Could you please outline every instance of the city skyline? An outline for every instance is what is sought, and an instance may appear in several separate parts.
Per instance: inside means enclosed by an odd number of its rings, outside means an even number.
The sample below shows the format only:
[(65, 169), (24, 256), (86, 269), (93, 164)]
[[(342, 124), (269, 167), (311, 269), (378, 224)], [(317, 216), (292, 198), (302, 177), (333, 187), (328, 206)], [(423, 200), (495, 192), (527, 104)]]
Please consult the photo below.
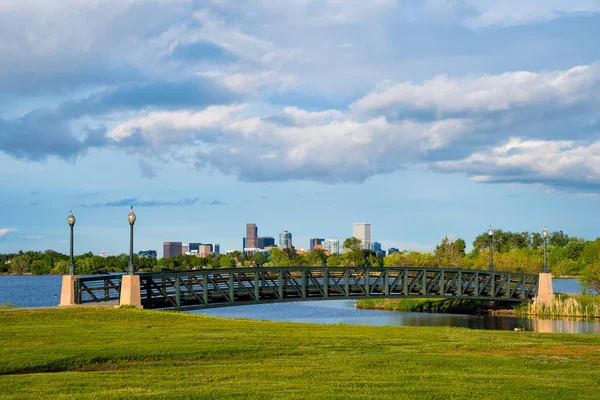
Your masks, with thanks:
[(587, 0), (498, 2), (433, 1), (427, 2), (289, 1), (284, 8), (268, 2), (220, 1), (151, 2), (125, 1), (111, 7), (108, 0), (83, 2), (49, 0), (42, 2), (11, 2), (0, 12), (0, 25), (12, 46), (0, 46), (0, 183), (0, 253), (31, 249), (68, 252), (68, 228), (64, 221), (70, 209), (77, 215), (75, 251), (114, 254), (128, 252), (127, 209), (132, 205), (137, 213), (135, 249), (159, 249), (164, 240), (199, 238), (221, 244), (223, 249), (240, 247), (239, 221), (257, 221), (275, 239), (285, 226), (305, 248), (311, 238), (343, 237), (352, 221), (369, 221), (377, 230), (376, 240), (386, 247), (432, 250), (444, 235), (471, 239), (490, 227), (513, 231), (563, 230), (588, 239), (600, 236), (598, 206), (600, 193), (598, 93), (600, 82), (600, 7)]

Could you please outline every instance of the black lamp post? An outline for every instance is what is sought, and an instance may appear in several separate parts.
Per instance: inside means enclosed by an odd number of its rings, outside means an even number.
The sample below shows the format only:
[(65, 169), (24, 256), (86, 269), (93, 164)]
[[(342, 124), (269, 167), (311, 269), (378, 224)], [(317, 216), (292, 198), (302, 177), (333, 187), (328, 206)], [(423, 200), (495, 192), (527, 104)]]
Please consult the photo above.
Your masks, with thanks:
[(544, 252), (543, 257), (543, 267), (542, 271), (543, 273), (547, 273), (548, 272), (547, 259), (547, 242), (548, 232), (546, 227), (545, 227), (542, 233), (543, 239), (544, 239), (544, 243), (543, 252)]
[(492, 226), (491, 225), (488, 232), (489, 240), (490, 240), (489, 245), (489, 271), (493, 271), (493, 236), (494, 232), (492, 228)]
[(136, 216), (134, 212), (132, 206), (130, 212), (128, 216), (128, 220), (130, 225), (130, 254), (127, 273), (130, 275), (133, 275), (135, 270), (133, 259), (133, 236), (134, 224), (136, 220)]
[(74, 266), (73, 257), (74, 247), (73, 243), (74, 233), (74, 227), (76, 220), (75, 216), (73, 214), (71, 210), (70, 213), (67, 219), (67, 221), (70, 227), (70, 255), (68, 267), (68, 275), (74, 275)]

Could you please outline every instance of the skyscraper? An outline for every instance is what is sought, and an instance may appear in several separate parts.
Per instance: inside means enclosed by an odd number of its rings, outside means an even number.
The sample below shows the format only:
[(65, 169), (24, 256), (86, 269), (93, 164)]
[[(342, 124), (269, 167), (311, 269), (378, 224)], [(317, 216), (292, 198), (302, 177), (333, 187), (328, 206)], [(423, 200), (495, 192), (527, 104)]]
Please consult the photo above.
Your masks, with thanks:
[(248, 223), (246, 226), (246, 238), (244, 246), (244, 248), (257, 248), (258, 246), (257, 227), (255, 223)]
[(220, 254), (220, 244), (213, 244), (212, 250), (214, 255)]
[(353, 227), (353, 236), (361, 240), (361, 244), (364, 249), (371, 249), (371, 224), (365, 223), (355, 223)]
[(257, 240), (258, 243), (257, 248), (262, 249), (264, 249), (266, 247), (274, 247), (275, 245), (275, 239), (272, 237), (258, 237)]
[(381, 243), (377, 242), (373, 242), (372, 245), (372, 250), (383, 257), (385, 257), (386, 253), (382, 248)]
[(325, 239), (313, 238), (314, 239), (310, 239), (310, 250), (314, 250), (316, 248), (322, 248), (322, 245)]
[(292, 248), (292, 234), (286, 230), (280, 233), (279, 243), (279, 246), (281, 249)]
[(335, 239), (325, 239), (322, 245), (323, 245), (323, 250), (325, 251), (329, 251), (331, 255), (332, 254), (338, 254), (340, 251), (340, 243), (338, 238), (333, 238)]
[(190, 252), (189, 245), (190, 244), (182, 244), (182, 254), (186, 254)]
[(398, 248), (392, 247), (388, 249), (388, 255), (395, 254), (393, 253), (398, 253), (400, 250)]
[(164, 242), (163, 245), (163, 257), (166, 258), (171, 257), (178, 256), (182, 254), (182, 242)]

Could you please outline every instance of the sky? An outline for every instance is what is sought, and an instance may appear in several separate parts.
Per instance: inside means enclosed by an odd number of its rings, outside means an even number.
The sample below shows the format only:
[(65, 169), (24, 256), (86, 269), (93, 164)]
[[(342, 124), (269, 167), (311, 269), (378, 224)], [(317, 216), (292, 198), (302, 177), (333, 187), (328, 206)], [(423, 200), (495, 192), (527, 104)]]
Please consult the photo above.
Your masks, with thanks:
[(0, 253), (52, 249), (67, 253), (69, 230), (66, 219), (70, 210), (76, 215), (75, 252), (118, 254), (128, 251), (128, 214), (130, 205), (136, 211), (135, 250), (155, 249), (162, 253), (162, 241), (219, 243), (222, 250), (241, 248), (247, 222), (257, 223), (259, 236), (277, 236), (284, 228), (293, 233), (295, 247), (307, 248), (311, 237), (342, 239), (351, 236), (353, 222), (372, 223), (372, 240), (403, 249), (430, 250), (446, 235), (464, 238), (468, 243), (489, 227), (513, 231), (559, 230), (590, 239), (600, 236), (600, 61), (600, 1), (594, 0), (371, 0), (21, 0), (0, 2)]

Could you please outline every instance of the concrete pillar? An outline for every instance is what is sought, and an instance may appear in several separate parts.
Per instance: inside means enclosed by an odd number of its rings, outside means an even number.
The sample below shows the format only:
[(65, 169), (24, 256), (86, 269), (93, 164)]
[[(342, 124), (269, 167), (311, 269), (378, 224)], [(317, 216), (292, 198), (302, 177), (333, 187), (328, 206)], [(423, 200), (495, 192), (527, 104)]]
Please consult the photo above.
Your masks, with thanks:
[(143, 308), (141, 302), (141, 296), (140, 275), (123, 275), (121, 281), (120, 306), (127, 305), (131, 305), (137, 308)]
[(62, 280), (61, 294), (59, 306), (63, 307), (68, 306), (76, 306), (75, 299), (75, 282), (79, 277), (79, 275), (63, 275)]
[(552, 282), (552, 277), (551, 273), (540, 273), (539, 276), (538, 287), (538, 291), (536, 301), (548, 305), (551, 303), (554, 298)]

